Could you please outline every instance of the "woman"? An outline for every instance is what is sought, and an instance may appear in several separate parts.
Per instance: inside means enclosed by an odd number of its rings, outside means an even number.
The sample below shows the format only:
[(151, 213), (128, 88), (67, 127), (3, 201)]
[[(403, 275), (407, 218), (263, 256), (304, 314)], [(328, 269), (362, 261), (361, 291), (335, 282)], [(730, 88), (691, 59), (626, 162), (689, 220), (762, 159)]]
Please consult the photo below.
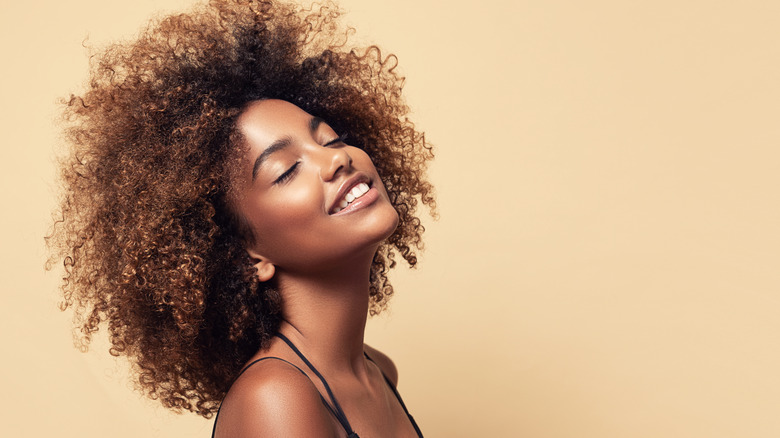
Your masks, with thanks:
[(349, 50), (334, 20), (337, 14), (331, 5), (308, 11), (276, 3), (223, 0), (153, 24), (133, 43), (113, 45), (95, 57), (87, 91), (67, 100), (68, 137), (72, 152), (62, 166), (64, 190), (60, 217), (49, 240), (66, 269), (63, 307), (74, 307), (83, 349), (105, 322), (114, 355), (126, 355), (134, 362), (139, 388), (171, 409), (185, 409), (209, 418), (219, 411), (213, 433), (218, 437), (269, 436), (422, 436), (396, 391), (397, 373), (391, 359), (362, 342), (367, 315), (381, 312), (393, 290), (386, 277), (397, 253), (414, 267), (423, 229), (415, 213), (419, 201), (434, 209), (431, 187), (423, 172), (433, 153), (408, 118), (393, 57), (383, 58), (377, 48)]

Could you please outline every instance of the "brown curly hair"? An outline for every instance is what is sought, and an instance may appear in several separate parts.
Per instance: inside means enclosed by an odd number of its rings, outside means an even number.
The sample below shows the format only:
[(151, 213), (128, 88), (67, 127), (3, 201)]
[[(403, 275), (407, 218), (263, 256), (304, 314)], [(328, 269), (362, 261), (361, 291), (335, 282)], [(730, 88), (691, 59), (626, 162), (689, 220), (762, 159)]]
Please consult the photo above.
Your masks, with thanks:
[(306, 9), (268, 1), (220, 0), (151, 23), (134, 42), (114, 44), (91, 57), (91, 74), (84, 94), (63, 101), (69, 154), (61, 163), (63, 195), (48, 242), (53, 251), (47, 267), (64, 264), (62, 309), (73, 308), (78, 344), (85, 351), (94, 333), (106, 323), (112, 354), (131, 358), (140, 389), (169, 408), (189, 410), (210, 418), (242, 365), (268, 342), (280, 324), (280, 296), (272, 286), (256, 280), (251, 260), (243, 247), (247, 233), (228, 202), (233, 172), (240, 157), (235, 120), (249, 102), (267, 98), (284, 99), (325, 120), (338, 132), (349, 132), (350, 143), (365, 150), (372, 158), (400, 218), (399, 226), (376, 253), (371, 270), (371, 315), (381, 312), (393, 290), (386, 277), (396, 252), (414, 267), (424, 229), (415, 213), (419, 201), (435, 210), (431, 184), (425, 178), (426, 162), (434, 156), (424, 137), (406, 117), (409, 111), (401, 96), (403, 80), (395, 71), (395, 56), (382, 57), (379, 48), (347, 49), (348, 32), (337, 26), (338, 9), (330, 3)]

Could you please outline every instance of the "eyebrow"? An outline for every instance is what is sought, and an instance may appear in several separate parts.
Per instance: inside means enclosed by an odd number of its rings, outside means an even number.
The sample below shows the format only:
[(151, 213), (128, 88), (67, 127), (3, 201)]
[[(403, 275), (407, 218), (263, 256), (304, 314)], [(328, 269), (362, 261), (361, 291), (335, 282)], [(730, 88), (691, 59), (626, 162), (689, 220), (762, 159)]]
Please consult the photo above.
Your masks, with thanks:
[(309, 124), (309, 129), (311, 134), (314, 135), (316, 132), (320, 124), (324, 123), (323, 119), (315, 116), (310, 119)]
[[(288, 136), (273, 142), (273, 143), (266, 148), (258, 157), (255, 161), (252, 172), (252, 180), (255, 180), (260, 169), (264, 162), (274, 153), (284, 149), (292, 144), (292, 138)], [(323, 119), (315, 116), (310, 119), (308, 128), (312, 136), (315, 134), (320, 124), (324, 123)]]

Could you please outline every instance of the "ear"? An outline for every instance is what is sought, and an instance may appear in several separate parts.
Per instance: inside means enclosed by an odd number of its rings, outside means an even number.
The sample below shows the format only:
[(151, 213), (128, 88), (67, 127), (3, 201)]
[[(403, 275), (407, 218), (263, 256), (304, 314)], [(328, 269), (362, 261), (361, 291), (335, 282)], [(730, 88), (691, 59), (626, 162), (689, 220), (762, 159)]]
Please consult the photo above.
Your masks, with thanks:
[(256, 274), (260, 282), (265, 282), (271, 279), (275, 273), (275, 266), (270, 262), (266, 260), (261, 260), (254, 266), (258, 269)]
[(274, 264), (264, 257), (252, 250), (247, 251), (255, 262), (255, 266), (257, 270), (256, 275), (260, 282), (265, 282), (269, 280), (274, 276), (275, 272), (275, 268)]

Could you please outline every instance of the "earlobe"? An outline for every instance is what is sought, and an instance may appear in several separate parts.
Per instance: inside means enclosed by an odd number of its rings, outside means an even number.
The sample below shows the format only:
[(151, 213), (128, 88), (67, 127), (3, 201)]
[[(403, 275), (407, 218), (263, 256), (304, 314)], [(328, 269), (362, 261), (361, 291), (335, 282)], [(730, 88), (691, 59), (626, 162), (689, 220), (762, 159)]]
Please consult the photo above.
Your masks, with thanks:
[(275, 268), (274, 264), (267, 259), (268, 258), (263, 257), (252, 250), (248, 250), (249, 255), (255, 262), (254, 266), (257, 270), (256, 275), (260, 282), (265, 282), (269, 280), (274, 276), (275, 272)]
[(255, 266), (257, 270), (256, 274), (259, 281), (261, 282), (265, 282), (271, 279), (275, 273), (275, 267), (269, 260), (262, 259), (256, 263)]

